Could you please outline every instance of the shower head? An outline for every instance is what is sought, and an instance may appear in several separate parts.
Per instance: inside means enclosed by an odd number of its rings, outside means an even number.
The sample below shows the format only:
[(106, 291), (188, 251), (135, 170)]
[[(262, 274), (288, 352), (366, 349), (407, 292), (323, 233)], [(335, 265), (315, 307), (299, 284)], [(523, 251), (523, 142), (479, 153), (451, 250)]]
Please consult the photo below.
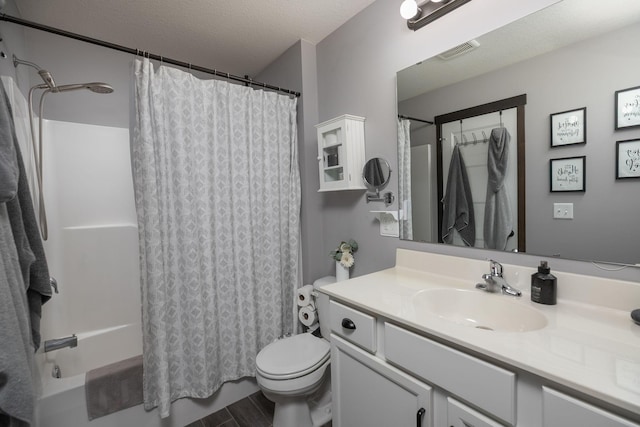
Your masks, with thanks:
[(50, 72), (46, 70), (42, 69), (38, 70), (38, 73), (42, 79), (50, 89), (54, 89), (56, 85)]
[(57, 86), (51, 88), (51, 92), (63, 92), (82, 89), (87, 89), (95, 93), (104, 94), (112, 93), (114, 90), (111, 85), (101, 82), (90, 82), (92, 83), (72, 84)]
[(95, 93), (106, 94), (111, 93), (115, 90), (110, 85), (102, 82), (95, 82), (79, 84), (73, 84), (58, 86), (56, 86), (55, 82), (50, 72), (41, 68), (35, 63), (19, 59), (14, 54), (12, 59), (15, 68), (19, 65), (27, 65), (37, 70), (39, 75), (46, 84), (46, 86), (42, 85), (38, 85), (34, 88), (41, 89), (48, 88), (52, 92), (56, 93), (80, 89), (87, 89)]

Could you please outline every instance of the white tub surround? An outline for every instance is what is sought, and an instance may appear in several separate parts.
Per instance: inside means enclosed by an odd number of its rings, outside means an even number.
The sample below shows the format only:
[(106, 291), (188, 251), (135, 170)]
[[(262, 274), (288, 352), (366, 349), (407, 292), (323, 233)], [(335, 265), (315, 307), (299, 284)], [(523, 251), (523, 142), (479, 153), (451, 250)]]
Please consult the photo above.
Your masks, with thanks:
[[(421, 340), (443, 344), (453, 352), (471, 354), (474, 358), (504, 368), (527, 381), (535, 408), (550, 412), (554, 401), (553, 387), (634, 421), (640, 421), (640, 326), (633, 324), (629, 311), (640, 306), (640, 284), (553, 271), (553, 259), (549, 262), (553, 273), (558, 279), (558, 304), (550, 306), (533, 303), (530, 299), (530, 279), (536, 268), (503, 264), (505, 277), (509, 284), (523, 292), (520, 298), (499, 294), (489, 294), (475, 288), (476, 283), (482, 282), (481, 275), (489, 272), (489, 262), (429, 253), (397, 249), (396, 267), (339, 283), (324, 286), (321, 290), (337, 302), (365, 312), (377, 319), (377, 344), (370, 350), (339, 330), (339, 323), (333, 331), (371, 353), (385, 366), (390, 362), (406, 371), (394, 358), (399, 354), (412, 354), (416, 348), (403, 348), (399, 351), (390, 350), (399, 328), (408, 330), (405, 334), (414, 335)], [(451, 288), (480, 293), (499, 304), (502, 298), (510, 302), (510, 308), (521, 308), (523, 313), (535, 311), (547, 320), (540, 325), (535, 323), (528, 332), (507, 332), (483, 330), (449, 320), (435, 308), (424, 308), (425, 291)], [(534, 425), (536, 420), (543, 421), (543, 415), (532, 415), (521, 409), (522, 394), (519, 383), (510, 398), (517, 401), (518, 416), (510, 414), (494, 417), (513, 425)], [(492, 388), (496, 384), (484, 384), (485, 394)], [(433, 360), (421, 360), (422, 365), (435, 364)], [(455, 404), (449, 406), (449, 413), (455, 412)], [(482, 409), (479, 405), (467, 399), (470, 404)], [(426, 381), (438, 387), (438, 381)], [(462, 395), (450, 389), (454, 395)], [(499, 306), (494, 312), (501, 312)]]

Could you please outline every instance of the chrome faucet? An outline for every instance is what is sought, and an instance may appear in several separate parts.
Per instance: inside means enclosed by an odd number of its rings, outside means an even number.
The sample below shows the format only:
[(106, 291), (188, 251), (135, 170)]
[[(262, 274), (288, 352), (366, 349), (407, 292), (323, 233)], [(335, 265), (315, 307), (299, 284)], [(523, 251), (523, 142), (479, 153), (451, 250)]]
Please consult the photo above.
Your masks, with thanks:
[(77, 337), (74, 333), (72, 336), (68, 337), (46, 340), (44, 343), (44, 352), (47, 352), (55, 350), (66, 347), (72, 348), (77, 346)]
[(491, 293), (500, 292), (509, 295), (518, 297), (521, 296), (521, 291), (509, 285), (502, 275), (503, 269), (501, 264), (494, 260), (490, 260), (490, 274), (482, 274), (482, 279), (486, 282), (476, 284), (476, 288), (484, 290)]

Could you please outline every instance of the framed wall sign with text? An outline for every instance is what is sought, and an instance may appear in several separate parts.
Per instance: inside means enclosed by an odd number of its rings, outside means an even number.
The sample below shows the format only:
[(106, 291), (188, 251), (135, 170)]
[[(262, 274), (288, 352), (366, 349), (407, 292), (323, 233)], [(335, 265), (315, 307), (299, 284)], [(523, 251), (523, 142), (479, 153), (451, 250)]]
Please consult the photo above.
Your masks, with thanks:
[(640, 126), (640, 86), (621, 90), (615, 92), (615, 130), (626, 128)]
[(586, 156), (580, 156), (578, 157), (572, 157), (553, 159), (550, 160), (550, 192), (584, 192), (586, 189)]
[(550, 115), (551, 147), (555, 147), (574, 144), (586, 144), (586, 107), (583, 108), (557, 113)]
[(616, 144), (616, 179), (640, 178), (640, 139), (617, 141)]

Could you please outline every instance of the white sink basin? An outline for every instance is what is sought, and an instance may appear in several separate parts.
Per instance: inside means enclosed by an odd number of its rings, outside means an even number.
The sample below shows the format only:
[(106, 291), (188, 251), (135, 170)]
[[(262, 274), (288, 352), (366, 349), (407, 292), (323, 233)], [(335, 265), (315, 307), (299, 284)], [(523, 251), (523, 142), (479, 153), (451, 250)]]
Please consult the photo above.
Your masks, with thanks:
[(541, 329), (547, 325), (547, 320), (543, 313), (517, 300), (513, 297), (500, 294), (493, 294), (478, 290), (446, 289), (433, 289), (420, 292), (413, 297), (413, 305), (416, 312), (434, 315), (438, 317), (458, 324), (480, 329), (503, 332), (523, 332)]

